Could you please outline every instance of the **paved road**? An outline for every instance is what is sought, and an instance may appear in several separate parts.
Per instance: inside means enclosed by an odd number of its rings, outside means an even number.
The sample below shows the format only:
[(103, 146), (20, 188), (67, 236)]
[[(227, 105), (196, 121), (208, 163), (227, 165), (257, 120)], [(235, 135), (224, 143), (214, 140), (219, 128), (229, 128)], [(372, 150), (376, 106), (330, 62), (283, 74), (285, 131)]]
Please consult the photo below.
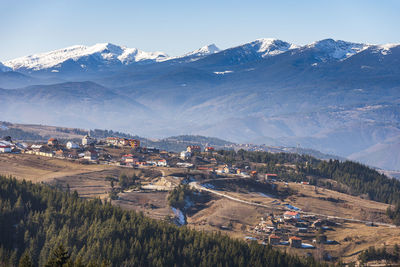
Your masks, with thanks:
[[(238, 202), (254, 206), (262, 207), (270, 209), (281, 210), (289, 210), (287, 209), (282, 207), (270, 206), (263, 204), (253, 202), (244, 200), (237, 198), (231, 196), (211, 189), (206, 188), (202, 186), (196, 182), (192, 182), (191, 181), (190, 186), (201, 191), (206, 191), (219, 196)], [(338, 219), (351, 222), (355, 222), (360, 223), (369, 224), (373, 223), (375, 225), (391, 227), (398, 227), (398, 226), (391, 224), (384, 223), (371, 221), (362, 220), (346, 218), (337, 216), (333, 216), (322, 214), (309, 212), (299, 211), (297, 211), (301, 214), (312, 216), (316, 216), (325, 217), (329, 219)]]

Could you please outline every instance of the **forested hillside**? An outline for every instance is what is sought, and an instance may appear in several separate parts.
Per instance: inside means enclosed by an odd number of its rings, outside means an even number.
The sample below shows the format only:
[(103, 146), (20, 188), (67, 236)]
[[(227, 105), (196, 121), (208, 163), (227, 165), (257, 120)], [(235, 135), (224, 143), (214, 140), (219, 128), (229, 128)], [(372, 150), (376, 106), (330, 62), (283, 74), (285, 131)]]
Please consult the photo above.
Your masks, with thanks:
[(153, 220), (131, 211), (124, 211), (107, 203), (103, 203), (99, 200), (85, 200), (78, 197), (77, 193), (63, 192), (42, 184), (34, 184), (0, 176), (0, 266), (33, 266), (63, 266), (84, 266), (90, 264), (94, 266), (106, 265), (111, 266), (321, 266), (311, 258), (304, 259), (282, 253), (269, 247), (255, 244), (248, 244), (239, 240), (235, 240), (219, 234), (208, 234), (191, 230), (185, 227), (179, 228), (166, 222)]

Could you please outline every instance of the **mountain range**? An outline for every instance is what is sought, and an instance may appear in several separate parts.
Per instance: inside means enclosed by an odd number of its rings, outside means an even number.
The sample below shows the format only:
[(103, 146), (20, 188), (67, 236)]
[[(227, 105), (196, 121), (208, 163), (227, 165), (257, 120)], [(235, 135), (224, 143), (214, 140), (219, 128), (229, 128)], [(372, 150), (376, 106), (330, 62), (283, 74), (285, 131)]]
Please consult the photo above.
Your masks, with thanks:
[(275, 39), (258, 39), (252, 42), (222, 50), (213, 44), (183, 55), (171, 57), (162, 52), (145, 52), (135, 48), (128, 48), (108, 43), (91, 46), (75, 46), (7, 61), (0, 64), (0, 120), (28, 123), (38, 123), (88, 128), (108, 128), (151, 137), (163, 137), (182, 134), (197, 134), (222, 138), (233, 142), (305, 147), (363, 162), (370, 165), (387, 169), (400, 169), (400, 124), (400, 44), (377, 45), (357, 43), (328, 39), (301, 46)]

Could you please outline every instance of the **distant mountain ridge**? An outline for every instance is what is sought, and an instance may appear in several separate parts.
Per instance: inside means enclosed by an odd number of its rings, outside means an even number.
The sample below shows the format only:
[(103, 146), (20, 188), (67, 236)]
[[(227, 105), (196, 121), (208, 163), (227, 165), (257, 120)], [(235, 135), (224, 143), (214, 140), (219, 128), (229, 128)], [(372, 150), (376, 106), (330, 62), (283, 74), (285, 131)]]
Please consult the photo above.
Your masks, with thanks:
[[(149, 53), (109, 44), (104, 44), (87, 47), (78, 46), (9, 61), (4, 63), (14, 71), (0, 72), (0, 112), (0, 120), (61, 125), (85, 128), (105, 128), (128, 132), (136, 132), (140, 135), (158, 138), (183, 134), (212, 136), (238, 143), (249, 143), (273, 145), (287, 147), (305, 147), (367, 163), (373, 166), (395, 169), (400, 169), (400, 152), (392, 147), (400, 146), (400, 87), (400, 44), (372, 45), (328, 39), (301, 46), (295, 45), (278, 39), (264, 38), (220, 51), (215, 45), (209, 45), (177, 57), (170, 57), (161, 52)], [(377, 154), (384, 155), (387, 151), (388, 156), (377, 159)]]
[(36, 71), (50, 69), (54, 72), (58, 72), (63, 63), (82, 63), (79, 66), (83, 69), (89, 67), (83, 63), (92, 60), (101, 65), (128, 65), (136, 63), (150, 63), (161, 62), (171, 60), (178, 58), (208, 56), (222, 51), (227, 52), (240, 49), (247, 54), (256, 54), (260, 57), (274, 56), (295, 49), (303, 49), (312, 48), (326, 52), (333, 58), (343, 60), (368, 48), (373, 47), (384, 54), (397, 44), (371, 45), (341, 41), (337, 41), (330, 39), (321, 40), (305, 46), (300, 46), (276, 39), (270, 38), (262, 38), (236, 47), (220, 50), (214, 43), (177, 57), (171, 57), (162, 52), (147, 52), (134, 48), (129, 48), (108, 43), (100, 43), (90, 46), (77, 45), (48, 52), (13, 59), (0, 64), (0, 71)]
[(75, 63), (80, 65), (81, 69), (85, 69), (89, 65), (94, 63), (100, 65), (127, 65), (140, 62), (149, 61), (155, 62), (164, 60), (168, 58), (167, 54), (160, 52), (146, 52), (133, 48), (128, 48), (108, 43), (100, 43), (92, 46), (86, 46), (78, 45), (56, 50), (50, 52), (37, 54), (29, 56), (18, 58), (5, 62), (5, 65), (14, 70), (22, 70), (37, 71), (45, 69), (52, 69), (53, 72), (58, 72), (62, 65), (67, 63), (71, 64)]

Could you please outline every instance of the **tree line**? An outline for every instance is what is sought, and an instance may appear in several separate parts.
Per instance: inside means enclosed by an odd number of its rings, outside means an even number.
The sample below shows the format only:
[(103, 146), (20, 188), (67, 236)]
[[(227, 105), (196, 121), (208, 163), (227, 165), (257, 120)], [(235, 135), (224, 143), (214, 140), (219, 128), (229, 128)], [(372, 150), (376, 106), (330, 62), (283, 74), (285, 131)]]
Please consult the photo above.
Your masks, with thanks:
[(395, 245), (392, 252), (390, 252), (384, 247), (380, 248), (376, 248), (372, 246), (365, 250), (361, 252), (358, 258), (358, 259), (362, 265), (366, 264), (367, 262), (374, 261), (380, 261), (384, 260), (387, 263), (392, 262), (390, 263), (394, 263), (399, 262), (400, 258), (400, 249), (399, 247), (396, 243)]

